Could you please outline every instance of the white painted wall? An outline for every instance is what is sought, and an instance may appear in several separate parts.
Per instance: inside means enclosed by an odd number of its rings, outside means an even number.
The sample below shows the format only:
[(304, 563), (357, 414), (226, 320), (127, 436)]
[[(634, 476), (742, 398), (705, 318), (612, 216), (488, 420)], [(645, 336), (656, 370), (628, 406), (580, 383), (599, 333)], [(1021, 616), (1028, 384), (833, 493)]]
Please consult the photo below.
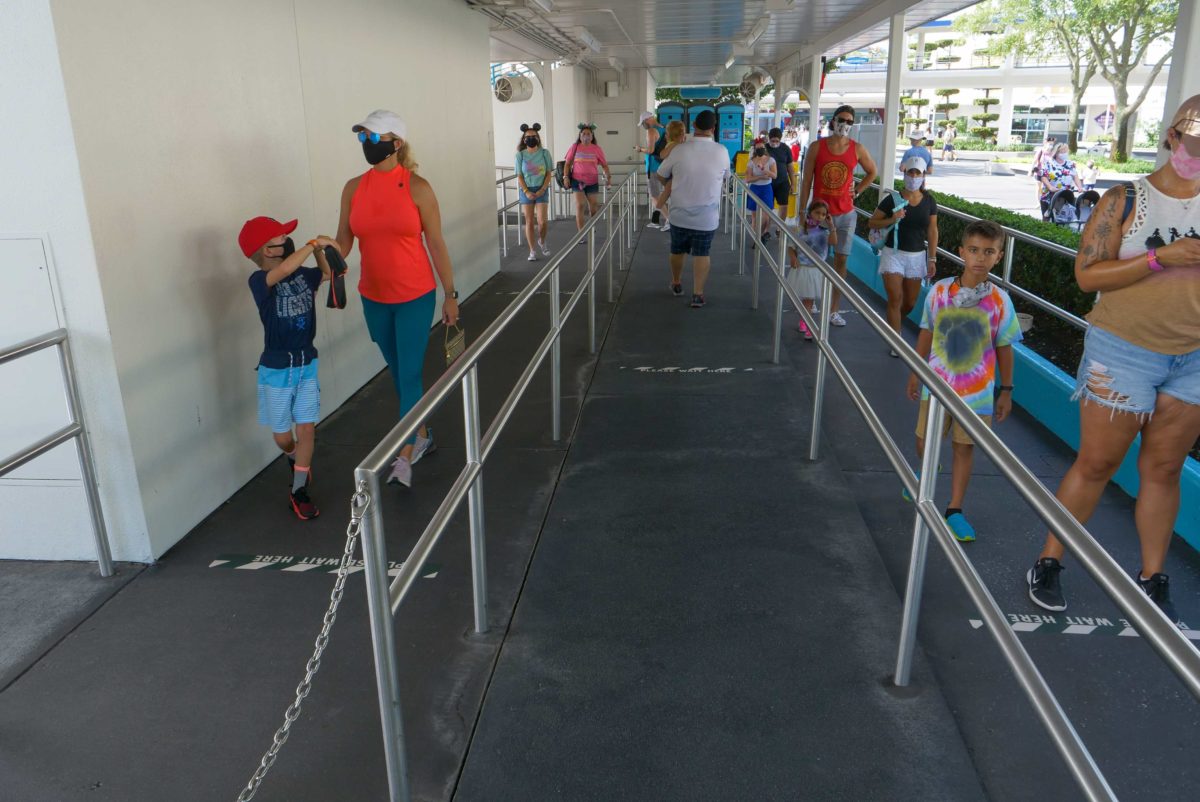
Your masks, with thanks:
[[(50, 285), (51, 308), (28, 318), (30, 326), (54, 317), (68, 329), (77, 365), (85, 422), (91, 432), (102, 504), (116, 560), (147, 560), (151, 552), (104, 306), (80, 178), (79, 163), (58, 54), (49, 0), (5, 0), (0, 35), (0, 103), (6, 118), (0, 129), (0, 233), (7, 246), (0, 257), (0, 278), (8, 290), (0, 313), (15, 335), (17, 305), (24, 306), (38, 299), (15, 292), (11, 280), (21, 267), (49, 274), (41, 290)], [(18, 477), (0, 481), (0, 559), (95, 559), (93, 538), (72, 444), (67, 444), (24, 467)], [(48, 421), (54, 429), (66, 423), (65, 407), (53, 351), (30, 357), (41, 365), (20, 362), (0, 367), (0, 414), (9, 426), (5, 444), (15, 450), (50, 432), (38, 427)], [(33, 248), (21, 250), (43, 258), (39, 266), (13, 256), (21, 241)], [(33, 421), (49, 402), (56, 408), (44, 421)], [(37, 386), (28, 386), (23, 378), (37, 375)]]
[[(440, 109), (449, 93), (461, 109), (485, 107), (489, 89), (487, 20), (461, 4), (434, 0), (280, 0), (189, 2), (178, 0), (54, 0), (54, 17), (103, 293), (153, 555), (158, 557), (276, 455), (270, 436), (255, 420), (255, 373), (263, 333), (245, 281), (254, 268), (235, 246), (241, 222), (257, 214), (300, 219), (297, 240), (336, 229), (340, 191), (346, 180), (368, 169), (349, 127), (376, 107), (392, 108), (406, 118), (417, 159), (438, 195), (458, 289), (466, 296), (499, 269), (493, 215), (494, 154), (487, 126), (446, 126)], [(322, 411), (326, 416), (384, 366), (366, 331), (354, 292), (346, 311), (320, 310), (317, 345), (321, 352)], [(66, 130), (62, 125), (28, 129), (61, 156), (61, 140), (45, 133)], [(356, 276), (357, 249), (349, 260)]]

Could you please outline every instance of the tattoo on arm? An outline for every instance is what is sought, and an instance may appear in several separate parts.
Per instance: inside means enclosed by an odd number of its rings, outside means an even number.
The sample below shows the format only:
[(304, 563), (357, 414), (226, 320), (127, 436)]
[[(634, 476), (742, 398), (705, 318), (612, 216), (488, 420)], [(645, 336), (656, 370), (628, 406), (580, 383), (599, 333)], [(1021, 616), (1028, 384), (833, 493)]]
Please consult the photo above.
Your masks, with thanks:
[(1081, 261), (1080, 268), (1085, 269), (1098, 263), (1113, 259), (1118, 251), (1122, 227), (1120, 217), (1122, 206), (1120, 201), (1123, 196), (1123, 191), (1110, 190), (1103, 199), (1085, 228), (1081, 241), (1079, 256)]

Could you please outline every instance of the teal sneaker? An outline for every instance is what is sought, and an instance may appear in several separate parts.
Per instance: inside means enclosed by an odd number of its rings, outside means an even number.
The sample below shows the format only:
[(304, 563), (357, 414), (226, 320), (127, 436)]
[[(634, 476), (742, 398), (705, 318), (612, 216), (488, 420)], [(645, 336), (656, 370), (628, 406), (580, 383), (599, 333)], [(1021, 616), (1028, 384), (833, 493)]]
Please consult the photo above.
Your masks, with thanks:
[(976, 537), (975, 531), (963, 513), (956, 512), (946, 517), (946, 521), (955, 537), (960, 542), (970, 542), (975, 541)]
[[(902, 487), (902, 497), (905, 501), (909, 502), (913, 502), (913, 498), (908, 491), (907, 487)], [(921, 476), (921, 472), (916, 470), (916, 479), (919, 485)]]

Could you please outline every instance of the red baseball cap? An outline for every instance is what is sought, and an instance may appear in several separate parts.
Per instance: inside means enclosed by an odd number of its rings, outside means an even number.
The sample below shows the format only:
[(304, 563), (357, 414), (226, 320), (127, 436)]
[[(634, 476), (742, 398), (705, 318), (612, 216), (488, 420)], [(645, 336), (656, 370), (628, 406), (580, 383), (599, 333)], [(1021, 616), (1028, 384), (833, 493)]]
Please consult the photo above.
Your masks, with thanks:
[(238, 243), (246, 258), (250, 257), (270, 240), (278, 236), (289, 234), (296, 229), (299, 221), (295, 219), (287, 223), (282, 223), (272, 218), (260, 216), (249, 220), (244, 224), (238, 237)]

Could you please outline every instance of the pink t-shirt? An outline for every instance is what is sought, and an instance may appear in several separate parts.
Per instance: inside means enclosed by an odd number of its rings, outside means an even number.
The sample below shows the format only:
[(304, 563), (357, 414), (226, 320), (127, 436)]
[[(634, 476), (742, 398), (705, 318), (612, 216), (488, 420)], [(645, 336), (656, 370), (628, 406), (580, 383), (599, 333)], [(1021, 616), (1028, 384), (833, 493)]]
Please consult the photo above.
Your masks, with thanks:
[(565, 160), (572, 163), (571, 174), (573, 179), (585, 185), (591, 185), (599, 183), (599, 165), (608, 166), (603, 151), (597, 144), (585, 144), (576, 143), (569, 149)]

